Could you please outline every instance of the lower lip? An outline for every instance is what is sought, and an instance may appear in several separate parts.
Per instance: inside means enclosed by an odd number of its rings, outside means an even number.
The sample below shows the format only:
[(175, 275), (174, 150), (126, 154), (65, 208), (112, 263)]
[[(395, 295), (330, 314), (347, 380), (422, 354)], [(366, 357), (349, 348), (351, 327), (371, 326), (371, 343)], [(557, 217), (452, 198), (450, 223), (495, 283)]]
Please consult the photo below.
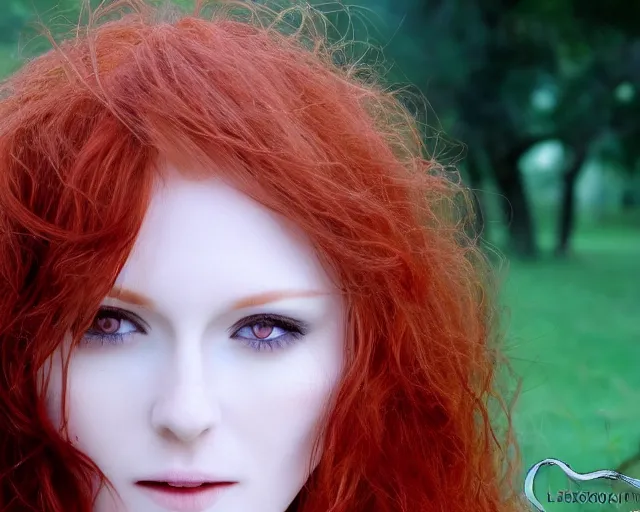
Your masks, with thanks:
[(172, 512), (202, 512), (213, 505), (225, 491), (235, 484), (233, 483), (222, 483), (212, 485), (197, 487), (181, 487), (142, 485), (136, 485), (151, 498), (150, 499), (158, 505)]

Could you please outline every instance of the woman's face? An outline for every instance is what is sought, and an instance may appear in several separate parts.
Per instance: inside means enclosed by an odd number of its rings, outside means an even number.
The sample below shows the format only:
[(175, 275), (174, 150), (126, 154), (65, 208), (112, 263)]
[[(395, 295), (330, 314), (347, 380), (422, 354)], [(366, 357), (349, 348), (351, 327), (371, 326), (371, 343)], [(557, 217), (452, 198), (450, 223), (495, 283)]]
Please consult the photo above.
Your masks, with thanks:
[[(318, 460), (312, 460), (312, 448), (343, 365), (344, 323), (343, 305), (336, 288), (320, 265), (310, 244), (285, 222), (235, 190), (216, 181), (191, 182), (172, 175), (157, 190), (132, 253), (82, 344), (71, 352), (67, 383), (68, 429), (69, 439), (94, 461), (112, 483), (122, 501), (115, 500), (106, 489), (101, 491), (94, 511), (158, 512), (166, 510), (188, 512), (283, 512), (303, 486)], [(61, 421), (61, 348), (51, 361), (51, 381), (47, 398), (51, 418), (59, 425)]]

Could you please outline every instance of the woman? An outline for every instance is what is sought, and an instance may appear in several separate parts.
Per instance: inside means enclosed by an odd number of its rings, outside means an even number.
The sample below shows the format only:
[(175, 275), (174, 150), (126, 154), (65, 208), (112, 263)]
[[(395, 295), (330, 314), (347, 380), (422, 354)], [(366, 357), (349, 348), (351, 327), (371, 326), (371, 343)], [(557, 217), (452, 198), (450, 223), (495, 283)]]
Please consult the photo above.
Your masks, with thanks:
[(158, 11), (141, 0), (111, 3), (95, 12), (88, 27), (26, 66), (3, 85), (0, 109), (0, 304), (1, 378), (0, 511), (76, 512), (104, 511), (318, 512), (513, 511), (520, 505), (509, 489), (509, 443), (499, 443), (488, 417), (489, 398), (496, 398), (493, 310), (482, 257), (454, 215), (461, 190), (423, 156), (414, 122), (393, 96), (358, 80), (354, 69), (337, 68), (305, 8), (297, 31), (284, 21), (291, 18), (254, 7), (219, 9), (207, 19), (200, 7), (190, 16)]

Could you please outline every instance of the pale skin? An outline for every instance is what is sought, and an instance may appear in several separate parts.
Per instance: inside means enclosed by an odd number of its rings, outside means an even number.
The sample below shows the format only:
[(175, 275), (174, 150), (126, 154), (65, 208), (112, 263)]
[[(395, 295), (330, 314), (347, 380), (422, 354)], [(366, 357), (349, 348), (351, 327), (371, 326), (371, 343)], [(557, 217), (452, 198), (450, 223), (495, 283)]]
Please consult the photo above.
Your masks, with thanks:
[[(67, 408), (69, 439), (96, 463), (112, 483), (120, 499), (102, 489), (94, 512), (159, 512), (167, 510), (190, 512), (284, 512), (305, 483), (319, 459), (313, 447), (339, 381), (344, 361), (344, 304), (333, 281), (320, 264), (310, 244), (297, 229), (236, 190), (216, 180), (193, 182), (180, 177), (173, 169), (166, 168), (166, 179), (158, 186), (133, 251), (84, 342), (72, 351), (68, 375)], [(61, 347), (52, 360), (47, 404), (53, 422), (61, 424)], [(156, 487), (145, 482), (171, 480), (178, 483), (219, 482), (206, 492)]]

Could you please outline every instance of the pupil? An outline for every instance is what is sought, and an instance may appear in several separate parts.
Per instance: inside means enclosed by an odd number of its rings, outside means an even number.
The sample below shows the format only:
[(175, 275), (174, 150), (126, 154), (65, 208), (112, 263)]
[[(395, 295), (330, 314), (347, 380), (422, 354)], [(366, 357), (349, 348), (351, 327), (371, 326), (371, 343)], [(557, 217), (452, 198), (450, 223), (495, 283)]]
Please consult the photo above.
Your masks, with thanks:
[(271, 334), (273, 330), (273, 326), (263, 323), (257, 323), (252, 328), (253, 334), (258, 338), (262, 339), (267, 338)]
[(107, 334), (112, 334), (118, 331), (120, 327), (120, 320), (110, 317), (98, 318), (96, 323), (99, 330)]

